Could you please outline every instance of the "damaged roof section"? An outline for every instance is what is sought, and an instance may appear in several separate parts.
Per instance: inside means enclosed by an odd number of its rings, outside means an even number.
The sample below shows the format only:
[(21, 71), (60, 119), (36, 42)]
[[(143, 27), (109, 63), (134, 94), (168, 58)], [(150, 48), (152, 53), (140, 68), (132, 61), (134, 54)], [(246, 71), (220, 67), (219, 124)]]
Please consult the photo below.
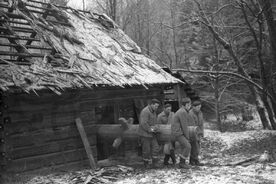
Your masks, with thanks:
[(5, 0), (0, 3), (0, 88), (5, 91), (15, 87), (22, 89), (27, 92), (41, 89), (48, 88), (57, 93), (66, 88), (80, 88), (87, 87), (89, 88), (100, 85), (109, 86), (118, 86), (122, 87), (126, 86), (139, 85), (147, 86), (155, 84), (167, 84), (181, 82), (166, 72), (152, 60), (141, 54), (141, 49), (107, 16), (53, 5), (32, 0)]

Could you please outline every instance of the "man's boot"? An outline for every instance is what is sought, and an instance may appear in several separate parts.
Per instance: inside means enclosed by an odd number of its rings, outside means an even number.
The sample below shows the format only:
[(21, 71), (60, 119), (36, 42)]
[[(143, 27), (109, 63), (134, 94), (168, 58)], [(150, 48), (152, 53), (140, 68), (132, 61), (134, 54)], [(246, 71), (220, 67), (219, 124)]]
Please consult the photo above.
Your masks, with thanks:
[(158, 162), (158, 158), (154, 158), (152, 161), (152, 167), (154, 168), (158, 168), (159, 167)]
[(195, 166), (202, 166), (205, 164), (200, 163), (198, 159), (196, 159), (190, 158), (190, 165)]
[(179, 167), (185, 169), (189, 169), (189, 167), (186, 163), (186, 160), (180, 157)]
[(168, 163), (170, 156), (171, 155), (165, 154), (164, 161), (164, 165), (168, 165), (170, 163)]
[(174, 166), (176, 163), (176, 157), (174, 151), (175, 150), (170, 150), (170, 156), (172, 160)]
[(150, 165), (149, 161), (144, 160), (144, 166), (146, 169), (150, 169)]

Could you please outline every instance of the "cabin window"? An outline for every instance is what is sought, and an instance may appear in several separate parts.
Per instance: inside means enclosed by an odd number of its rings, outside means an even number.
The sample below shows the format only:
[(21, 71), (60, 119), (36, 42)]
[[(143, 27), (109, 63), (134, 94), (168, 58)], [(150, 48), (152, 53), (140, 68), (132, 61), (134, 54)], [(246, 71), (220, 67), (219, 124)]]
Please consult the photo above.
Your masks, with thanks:
[(96, 122), (99, 124), (114, 124), (114, 106), (112, 105), (100, 105), (96, 107), (95, 106), (95, 110)]

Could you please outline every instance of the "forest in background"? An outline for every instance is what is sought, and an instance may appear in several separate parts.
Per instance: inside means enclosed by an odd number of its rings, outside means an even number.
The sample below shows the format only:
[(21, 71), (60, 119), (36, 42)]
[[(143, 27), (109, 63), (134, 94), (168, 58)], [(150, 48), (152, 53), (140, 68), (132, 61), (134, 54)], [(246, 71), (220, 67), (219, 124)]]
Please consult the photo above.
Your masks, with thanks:
[[(104, 13), (111, 17), (127, 35), (128, 35), (142, 48), (142, 52), (153, 59), (162, 66), (180, 72), (199, 94), (205, 105), (205, 110), (216, 115), (218, 126), (222, 131), (222, 120), (229, 114), (238, 114), (245, 120), (250, 120), (254, 111), (258, 113), (264, 129), (276, 129), (275, 115), (276, 111), (276, 82), (276, 26), (274, 19), (276, 12), (276, 4), (271, 0), (82, 0), (82, 9), (94, 12)], [(52, 1), (56, 3), (75, 5), (74, 3), (66, 0)]]

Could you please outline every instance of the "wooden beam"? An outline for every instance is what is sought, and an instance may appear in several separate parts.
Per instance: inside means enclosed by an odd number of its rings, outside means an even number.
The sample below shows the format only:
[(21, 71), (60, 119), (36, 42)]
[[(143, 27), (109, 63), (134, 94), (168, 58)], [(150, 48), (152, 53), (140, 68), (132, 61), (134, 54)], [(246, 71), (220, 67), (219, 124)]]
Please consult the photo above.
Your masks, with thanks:
[[(27, 45), (23, 46), (29, 49), (30, 48), (31, 49), (35, 49), (48, 50), (52, 50), (52, 48), (50, 47), (44, 47), (33, 45)], [(5, 43), (0, 43), (0, 46), (14, 47), (21, 46), (19, 44), (15, 44)]]
[(27, 40), (36, 41), (40, 41), (40, 39), (32, 38), (24, 36), (20, 36), (8, 35), (0, 35), (0, 38), (14, 39), (17, 40)]
[[(49, 5), (49, 3), (45, 3), (40, 1), (33, 0), (29, 0), (27, 1), (37, 3), (45, 5)], [(58, 5), (54, 5), (57, 7), (64, 9), (73, 9), (70, 7), (66, 7)], [(91, 13), (89, 11), (79, 10), (77, 10), (77, 11), (85, 13)]]
[[(29, 9), (28, 9), (30, 12), (39, 14), (43, 14), (45, 13), (37, 10)], [(1, 9), (2, 8), (5, 8), (10, 10), (12, 8), (10, 6), (2, 4), (0, 4)], [(19, 7), (19, 9), (20, 9), (20, 8)]]
[(0, 51), (0, 55), (13, 56), (28, 57), (39, 57), (43, 58), (45, 55), (46, 54), (36, 53), (29, 53), (31, 54), (27, 53), (20, 53), (14, 52), (4, 51)]
[[(20, 27), (15, 26), (11, 26), (11, 27), (14, 31), (19, 32), (31, 33), (36, 32), (34, 30), (30, 28)], [(8, 28), (1, 26), (0, 25), (0, 30), (10, 30)]]
[[(10, 59), (5, 59), (5, 60), (13, 63), (19, 65), (23, 65), (30, 66), (31, 64), (31, 63), (27, 61), (28, 62), (14, 60)], [(0, 65), (8, 65), (8, 63), (0, 61)]]
[(16, 13), (5, 12), (5, 16), (6, 14), (9, 18), (18, 19), (24, 19), (25, 21), (25, 19), (22, 15), (14, 14)]
[[(9, 42), (13, 44), (16, 44), (19, 45), (14, 48), (18, 51), (16, 52), (24, 53), (28, 53), (28, 50), (19, 43), (18, 40), (11, 37), (7, 38)], [(0, 23), (0, 25), (4, 25), (7, 29), (3, 31), (6, 34), (8, 34), (8, 36), (13, 35), (15, 35), (14, 29), (13, 31), (9, 24), (5, 24), (4, 22), (4, 24)], [(2, 35), (0, 35), (0, 36), (4, 36)]]
[(27, 22), (25, 22), (12, 20), (0, 19), (0, 22), (6, 23), (7, 22), (15, 24), (29, 25), (31, 25)]
[(88, 140), (83, 126), (82, 123), (81, 119), (79, 118), (75, 119), (76, 123), (78, 129), (83, 143), (85, 148), (86, 153), (88, 157), (90, 163), (91, 169), (95, 170), (96, 168), (96, 164), (94, 160), (93, 154)]

